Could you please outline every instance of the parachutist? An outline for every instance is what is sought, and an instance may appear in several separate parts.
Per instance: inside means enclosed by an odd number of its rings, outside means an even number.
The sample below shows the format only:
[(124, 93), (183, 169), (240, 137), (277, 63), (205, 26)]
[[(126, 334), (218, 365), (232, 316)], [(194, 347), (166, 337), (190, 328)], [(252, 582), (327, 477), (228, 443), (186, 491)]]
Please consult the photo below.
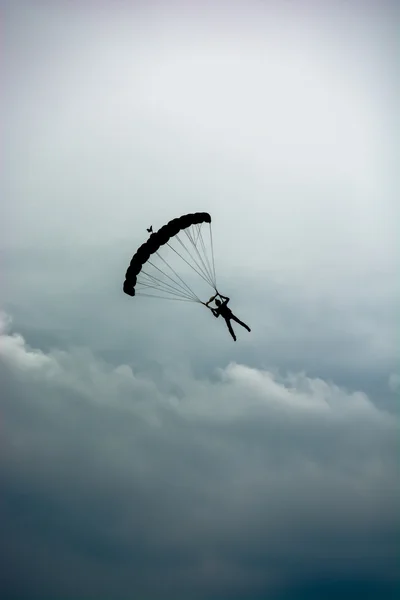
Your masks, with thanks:
[(147, 229), (147, 232), (152, 233), (153, 231), (152, 225), (151, 224), (150, 228)]
[[(217, 308), (210, 308), (215, 317), (217, 318), (221, 315), (224, 319), (231, 335), (236, 342), (236, 336), (231, 325), (230, 321), (232, 320), (236, 322), (246, 329), (250, 332), (251, 331), (250, 327), (236, 317), (228, 307), (227, 305), (231, 299), (228, 297), (226, 297), (217, 292), (217, 294), (206, 303), (206, 307), (214, 299)], [(216, 298), (218, 294), (223, 301), (223, 302)]]

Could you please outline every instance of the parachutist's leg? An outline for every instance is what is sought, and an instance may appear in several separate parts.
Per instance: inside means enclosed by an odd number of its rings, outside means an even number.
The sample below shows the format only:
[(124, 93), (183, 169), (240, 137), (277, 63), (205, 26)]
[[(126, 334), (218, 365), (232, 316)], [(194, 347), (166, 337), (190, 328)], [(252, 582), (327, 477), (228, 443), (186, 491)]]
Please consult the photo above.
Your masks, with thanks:
[(236, 336), (233, 330), (229, 319), (225, 319), (226, 324), (230, 333), (234, 340), (235, 342), (236, 340)]
[(247, 329), (250, 333), (251, 330), (250, 327), (248, 327), (245, 323), (240, 320), (234, 315), (231, 316), (232, 320), (233, 320), (239, 324), (243, 327)]

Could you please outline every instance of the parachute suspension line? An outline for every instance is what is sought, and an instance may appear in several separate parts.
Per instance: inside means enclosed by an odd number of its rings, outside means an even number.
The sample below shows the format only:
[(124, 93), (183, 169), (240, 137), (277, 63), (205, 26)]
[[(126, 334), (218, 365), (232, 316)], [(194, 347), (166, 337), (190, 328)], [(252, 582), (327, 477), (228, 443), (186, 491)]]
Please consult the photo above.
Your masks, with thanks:
[[(179, 290), (185, 295), (191, 296), (193, 299), (196, 295), (182, 279), (184, 286), (174, 279), (168, 275), (161, 269), (155, 265), (149, 260), (149, 264), (156, 269), (171, 281), (177, 286), (176, 291), (178, 292)], [(172, 272), (175, 273), (172, 267), (168, 264), (164, 258), (157, 253), (159, 257)], [(181, 279), (177, 273), (176, 272), (176, 276)]]
[(197, 230), (197, 235), (196, 246), (199, 238), (201, 228), (201, 224), (197, 224), (196, 226), (198, 231)]
[[(192, 233), (191, 228), (188, 228), (184, 230), (185, 235), (186, 235), (193, 246), (194, 247), (196, 247), (197, 242), (194, 240), (195, 232), (193, 232)], [(193, 225), (190, 227), (194, 227)]]
[(215, 285), (215, 291), (216, 289), (216, 274), (215, 267), (214, 252), (213, 243), (212, 228), (211, 223), (209, 223), (209, 227), (211, 244), (211, 252), (212, 258), (213, 270)]
[(165, 290), (161, 289), (157, 286), (146, 285), (142, 287), (137, 288), (139, 293), (145, 292), (148, 290), (153, 290), (160, 291), (170, 295), (167, 297), (175, 297), (176, 299), (180, 299), (195, 302), (197, 301), (192, 298), (188, 296), (182, 296), (181, 294), (177, 294), (168, 290)]
[(207, 251), (203, 237), (202, 233), (200, 228), (199, 234), (200, 240), (204, 255), (205, 256), (209, 271), (211, 280), (212, 280), (213, 286), (216, 290), (216, 286), (215, 275), (211, 266)]
[[(207, 284), (211, 284), (210, 283), (203, 275), (200, 271), (193, 267), (193, 265), (188, 262), (179, 252), (168, 243), (167, 244), (171, 250), (177, 254), (180, 258), (204, 280)], [(178, 236), (176, 236), (180, 242), (181, 244), (186, 250), (189, 254), (191, 256), (187, 249), (184, 245), (179, 239)], [(192, 260), (197, 264), (194, 260), (192, 256)]]
[(190, 251), (177, 235), (178, 242), (179, 241), (190, 257), (193, 262), (201, 272), (209, 285), (213, 286), (211, 277), (207, 270), (207, 268), (201, 255), (192, 238), (191, 233), (190, 235), (186, 229), (185, 234), (191, 243), (199, 258), (200, 262), (196, 259), (196, 257), (192, 255)]
[[(212, 276), (203, 259), (191, 234), (186, 230), (185, 229), (185, 233), (192, 244), (203, 266), (204, 270), (202, 269), (201, 269), (204, 275), (206, 275), (208, 280), (212, 287), (213, 287)], [(206, 258), (206, 251), (204, 245), (204, 241), (203, 243), (203, 251)], [(200, 269), (200, 265), (198, 264), (198, 265)]]
[[(194, 224), (189, 228), (184, 231), (186, 232), (189, 237), (189, 238), (194, 246), (197, 247), (198, 242), (199, 238), (201, 224)], [(197, 228), (196, 232), (195, 228)]]
[(164, 299), (177, 301), (190, 302), (197, 302), (196, 300), (181, 298), (176, 298), (164, 296), (160, 296), (152, 294), (143, 293), (139, 291), (135, 295), (143, 297), (146, 297), (160, 299)]
[[(195, 257), (193, 256), (184, 243), (177, 234), (176, 238), (180, 244), (185, 250), (193, 262), (196, 266), (198, 270), (197, 273), (203, 277), (203, 278), (207, 283), (212, 285), (210, 281), (209, 275), (207, 273), (197, 261)], [(185, 233), (191, 242), (194, 247), (194, 242), (191, 238), (187, 231), (185, 229)], [(196, 250), (198, 254), (198, 252), (197, 248), (194, 249)]]
[[(149, 260), (148, 263), (171, 281), (172, 281), (174, 285), (180, 289), (174, 288), (177, 292), (181, 289), (183, 293), (187, 295), (189, 293), (194, 299), (195, 295), (191, 289), (182, 279), (182, 283), (186, 286), (184, 287), (177, 281), (171, 277), (161, 269), (155, 265)], [(157, 252), (157, 254), (162, 261), (174, 272), (179, 279), (181, 279), (168, 264)], [(166, 282), (159, 280), (163, 285), (169, 285), (171, 288), (172, 286)], [(146, 273), (149, 277), (154, 278), (154, 276)]]
[(148, 289), (152, 289), (160, 291), (169, 294), (173, 296), (182, 297), (188, 299), (193, 299), (188, 296), (184, 296), (180, 293), (178, 293), (171, 291), (170, 290), (161, 288), (157, 285), (144, 284), (140, 284), (138, 288), (139, 291), (144, 291)]
[[(194, 263), (203, 274), (207, 278), (207, 282), (216, 290), (216, 281), (214, 259), (213, 262), (213, 267), (211, 267), (210, 261), (204, 240), (201, 228), (203, 224), (196, 224), (198, 229), (196, 241), (194, 240), (195, 232), (192, 233), (190, 229), (185, 230), (185, 233), (193, 246), (203, 266), (200, 265), (186, 247), (177, 235), (178, 240), (185, 249)], [(205, 263), (203, 258), (198, 249), (198, 242), (200, 238), (201, 246), (207, 265)], [(210, 241), (211, 239), (211, 229), (210, 231)], [(212, 249), (212, 258), (214, 258)]]
[[(174, 287), (174, 286), (158, 278), (153, 275), (142, 270), (140, 275), (144, 274), (150, 281), (151, 284), (157, 285), (156, 281), (160, 283), (159, 287), (163, 286), (174, 290), (181, 293), (181, 289), (186, 295), (188, 293), (186, 289), (177, 282), (176, 282), (166, 274), (165, 274), (160, 270), (162, 274), (173, 282), (178, 287)], [(138, 283), (146, 285), (150, 282), (145, 280), (143, 281), (138, 281)], [(157, 270), (159, 270), (156, 266)]]
[[(183, 247), (194, 264), (197, 267), (198, 271), (195, 271), (200, 275), (201, 273), (206, 282), (210, 285), (212, 285), (210, 279), (208, 272), (207, 274), (207, 269), (201, 266), (194, 256), (193, 256), (184, 243), (180, 238), (179, 234), (175, 236), (179, 243)], [(193, 240), (191, 234), (189, 234), (187, 229), (183, 230), (199, 256), (201, 261), (201, 256), (200, 256)]]
[(202, 233), (202, 225), (204, 224), (199, 224), (198, 226), (197, 224), (198, 230), (198, 234), (196, 242), (196, 247), (197, 247), (199, 239), (200, 239), (203, 254), (207, 265), (206, 269), (211, 281), (212, 281), (213, 287), (215, 287), (215, 282), (213, 277), (213, 273), (210, 262), (207, 249), (205, 244), (204, 241)]
[[(189, 291), (192, 296), (197, 302), (201, 303), (201, 301), (195, 293), (189, 286), (179, 275), (165, 260), (162, 256), (160, 256), (159, 252), (156, 252), (157, 255), (162, 261), (178, 278), (185, 286)], [(176, 252), (168, 242), (167, 245), (171, 248)]]
[(179, 289), (175, 288), (171, 285), (151, 275), (146, 272), (142, 271), (142, 273), (148, 277), (150, 280), (148, 283), (146, 280), (142, 281), (138, 281), (138, 285), (145, 287), (143, 288), (148, 288), (157, 289), (163, 291), (172, 295), (179, 296), (189, 299), (194, 299), (184, 289), (183, 292)]
[[(208, 255), (204, 242), (201, 231), (202, 224), (198, 225), (197, 224), (198, 230), (198, 234), (197, 239), (195, 243), (195, 248), (200, 258), (210, 280), (210, 283), (213, 288), (214, 286), (213, 275), (212, 271), (208, 257)], [(197, 245), (200, 238), (200, 240), (203, 254), (207, 265), (205, 264), (203, 259), (201, 255), (198, 250)]]

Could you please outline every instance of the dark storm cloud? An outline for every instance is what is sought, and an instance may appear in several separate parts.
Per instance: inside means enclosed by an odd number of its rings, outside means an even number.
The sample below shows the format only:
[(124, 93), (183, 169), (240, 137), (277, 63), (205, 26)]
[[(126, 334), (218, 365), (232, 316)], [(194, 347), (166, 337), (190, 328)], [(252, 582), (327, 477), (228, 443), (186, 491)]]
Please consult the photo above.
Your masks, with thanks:
[[(286, 586), (305, 586), (313, 576), (349, 581), (367, 576), (376, 585), (389, 585), (394, 579), (398, 529), (395, 485), (398, 424), (395, 417), (376, 408), (364, 393), (347, 391), (325, 382), (300, 374), (283, 377), (234, 364), (218, 373), (214, 381), (193, 378), (191, 374), (163, 372), (164, 387), (122, 365), (116, 368), (98, 360), (88, 351), (42, 353), (28, 347), (22, 337), (5, 330), (1, 338), (2, 400), (2, 504), (3, 526), (2, 569), (10, 590), (60, 597), (103, 597), (126, 598), (141, 594), (154, 598), (187, 596), (231, 598), (283, 593)], [(180, 393), (164, 391), (176, 385)]]

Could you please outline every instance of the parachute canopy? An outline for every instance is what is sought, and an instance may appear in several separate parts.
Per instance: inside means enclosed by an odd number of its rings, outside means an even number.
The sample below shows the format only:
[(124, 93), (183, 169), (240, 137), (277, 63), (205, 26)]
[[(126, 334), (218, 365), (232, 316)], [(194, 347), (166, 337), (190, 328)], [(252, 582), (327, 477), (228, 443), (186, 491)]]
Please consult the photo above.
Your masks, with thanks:
[[(206, 212), (197, 212), (184, 215), (172, 220), (155, 232), (151, 233), (147, 241), (141, 245), (133, 256), (127, 270), (123, 287), (123, 291), (130, 296), (144, 296), (196, 302), (202, 302), (188, 282), (188, 276), (194, 272), (209, 286), (216, 290), (216, 280), (211, 223), (211, 216)], [(147, 231), (152, 232), (152, 226)], [(205, 229), (207, 233), (203, 236)], [(187, 267), (191, 269), (190, 274)]]

